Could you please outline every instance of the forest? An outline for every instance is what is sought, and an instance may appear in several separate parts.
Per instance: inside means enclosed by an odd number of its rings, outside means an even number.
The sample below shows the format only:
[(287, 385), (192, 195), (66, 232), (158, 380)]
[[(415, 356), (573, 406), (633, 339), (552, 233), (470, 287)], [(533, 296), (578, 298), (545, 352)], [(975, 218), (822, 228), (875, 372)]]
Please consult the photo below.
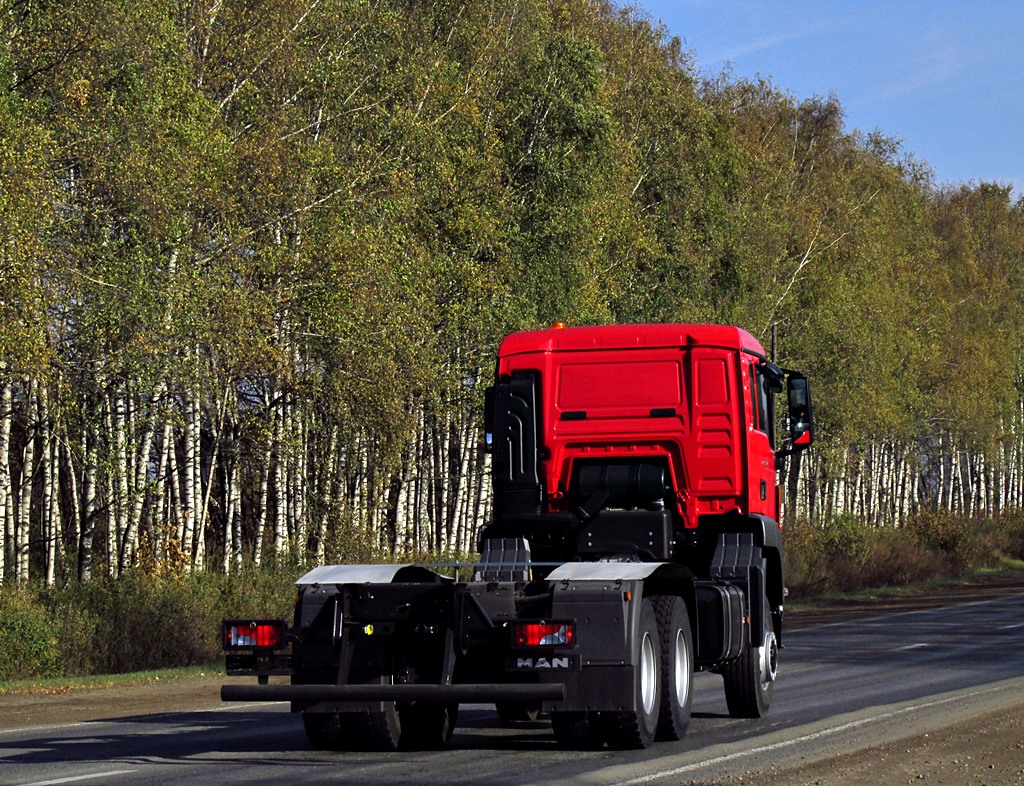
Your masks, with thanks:
[(836, 96), (796, 97), (769, 80), (703, 74), (693, 55), (639, 9), (599, 0), (1, 0), (0, 59), (0, 581), (61, 586), (138, 570), (231, 573), (283, 559), (305, 562), (469, 553), (488, 510), (488, 463), (482, 451), (482, 403), (498, 343), (507, 332), (563, 323), (718, 322), (740, 325), (766, 344), (776, 328), (781, 364), (807, 372), (815, 394), (817, 445), (785, 478), (785, 514), (821, 526), (838, 519), (897, 530), (925, 512), (984, 518), (1020, 511), (1024, 498), (1024, 206), (1006, 184), (940, 183), (904, 140), (848, 127)]

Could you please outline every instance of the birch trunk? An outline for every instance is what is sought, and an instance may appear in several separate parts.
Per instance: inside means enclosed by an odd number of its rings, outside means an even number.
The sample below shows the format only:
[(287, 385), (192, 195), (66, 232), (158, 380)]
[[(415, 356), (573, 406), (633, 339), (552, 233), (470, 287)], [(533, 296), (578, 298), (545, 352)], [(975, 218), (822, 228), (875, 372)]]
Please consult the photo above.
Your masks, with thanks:
[(65, 513), (69, 523), (68, 531), (64, 534), (63, 547), (62, 551), (69, 560), (72, 554), (76, 559), (80, 541), (81, 517), (81, 512), (78, 476), (73, 460), (68, 440), (65, 433), (59, 441), (58, 455), (65, 468), (65, 475), (68, 480), (68, 497), (70, 510)]
[[(127, 521), (126, 530), (121, 550), (122, 554), (135, 554), (138, 550), (140, 536), (144, 530), (145, 505), (148, 476), (151, 465), (151, 458), (156, 445), (158, 405), (166, 387), (161, 383), (149, 399), (149, 406), (146, 414), (144, 431), (140, 439), (140, 447), (135, 459), (132, 509)], [(158, 461), (158, 467), (156, 478), (160, 478), (161, 457)], [(159, 498), (159, 494), (154, 494), (154, 505)]]
[(276, 406), (276, 415), (274, 425), (273, 448), (271, 455), (272, 464), (271, 471), (271, 483), (275, 493), (274, 528), (273, 548), (275, 556), (280, 555), (284, 552), (287, 546), (287, 534), (285, 517), (286, 495), (283, 479), (284, 471), (282, 467), (284, 460), (284, 453), (283, 438), (285, 431), (287, 412), (283, 399)]
[(119, 386), (115, 386), (111, 391), (107, 407), (108, 416), (108, 432), (111, 436), (113, 457), (108, 464), (110, 468), (106, 474), (110, 491), (109, 505), (113, 513), (113, 525), (108, 527), (108, 572), (116, 578), (120, 573), (120, 568), (124, 564), (121, 546), (126, 525), (125, 509), (128, 498), (127, 468), (126, 407), (127, 392)]
[(93, 536), (97, 509), (96, 490), (98, 450), (94, 439), (90, 439), (86, 433), (82, 435), (83, 460), (82, 479), (81, 522), (78, 555), (78, 572), (80, 581), (86, 582), (91, 578), (93, 570)]
[(44, 582), (47, 587), (53, 586), (55, 580), (56, 542), (59, 535), (59, 527), (56, 521), (56, 507), (54, 491), (56, 487), (56, 468), (55, 440), (53, 440), (48, 408), (48, 391), (45, 386), (41, 386), (37, 396), (38, 417), (41, 441), (40, 468), (42, 483), (41, 508), (41, 532), (44, 549)]
[(270, 478), (270, 468), (273, 457), (274, 446), (273, 439), (269, 437), (260, 468), (260, 475), (258, 499), (258, 512), (255, 530), (253, 560), (255, 565), (259, 566), (261, 564), (265, 533), (268, 521), (269, 490)]
[(13, 416), (12, 405), (12, 385), (4, 380), (0, 385), (0, 586), (4, 581), (7, 567), (6, 558), (11, 532), (10, 522), (13, 497), (10, 470), (10, 439)]
[[(223, 391), (217, 402), (214, 420), (210, 425), (211, 433), (211, 447), (205, 479), (205, 490), (203, 486), (202, 462), (199, 466), (199, 483), (198, 490), (201, 494), (202, 501), (199, 513), (193, 550), (194, 558), (193, 563), (196, 568), (203, 568), (205, 556), (205, 535), (208, 529), (210, 504), (219, 460), (221, 437), (226, 419), (226, 411), (230, 401), (230, 387)], [(201, 447), (201, 440), (197, 448), (197, 455)]]
[(181, 535), (179, 539), (187, 565), (191, 566), (194, 554), (192, 550), (193, 530), (196, 523), (196, 497), (195, 492), (196, 470), (196, 431), (198, 430), (196, 406), (191, 391), (186, 395), (185, 403), (184, 454), (182, 472), (181, 499), (182, 521)]
[(173, 431), (170, 423), (165, 423), (162, 432), (162, 436), (156, 470), (152, 504), (154, 517), (149, 546), (154, 559), (159, 562), (161, 553), (166, 549), (166, 541), (173, 531), (169, 509), (167, 508), (165, 499), (169, 482), (168, 477), (170, 462), (169, 454), (172, 449)]
[(19, 490), (18, 511), (14, 541), (15, 579), (19, 582), (27, 582), (29, 578), (29, 544), (30, 540), (33, 484), (35, 469), (35, 450), (36, 434), (32, 416), (33, 400), (35, 393), (35, 385), (32, 380), (26, 379), (25, 390), (25, 409), (26, 417), (25, 434)]

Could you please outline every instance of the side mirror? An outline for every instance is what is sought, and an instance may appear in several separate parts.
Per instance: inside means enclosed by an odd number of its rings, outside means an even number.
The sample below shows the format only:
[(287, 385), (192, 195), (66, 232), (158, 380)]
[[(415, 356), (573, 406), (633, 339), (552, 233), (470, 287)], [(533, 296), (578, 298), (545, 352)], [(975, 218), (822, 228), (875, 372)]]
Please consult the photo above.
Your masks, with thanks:
[(809, 448), (813, 442), (814, 431), (810, 389), (808, 379), (802, 374), (791, 372), (788, 377), (787, 384), (787, 394), (789, 410), (789, 420), (791, 444), (794, 451)]
[(767, 361), (763, 361), (758, 365), (761, 371), (769, 389), (772, 393), (777, 394), (782, 393), (786, 372), (781, 368), (775, 364)]

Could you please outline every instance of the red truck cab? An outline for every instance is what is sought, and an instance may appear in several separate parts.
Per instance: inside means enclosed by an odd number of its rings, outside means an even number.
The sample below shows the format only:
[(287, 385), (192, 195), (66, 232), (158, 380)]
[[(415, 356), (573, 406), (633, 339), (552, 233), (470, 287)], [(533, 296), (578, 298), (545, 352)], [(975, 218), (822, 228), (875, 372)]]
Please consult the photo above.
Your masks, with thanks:
[(723, 325), (641, 324), (550, 329), (509, 335), (499, 349), (495, 384), (486, 407), (495, 492), (495, 521), (484, 535), (527, 534), (535, 553), (553, 561), (617, 557), (677, 561), (690, 567), (696, 576), (708, 575), (721, 532), (755, 532), (767, 559), (768, 595), (779, 608), (783, 594), (776, 458), (774, 399), (789, 378), (792, 449), (810, 444), (812, 427), (806, 378), (771, 364), (762, 345), (744, 329)]

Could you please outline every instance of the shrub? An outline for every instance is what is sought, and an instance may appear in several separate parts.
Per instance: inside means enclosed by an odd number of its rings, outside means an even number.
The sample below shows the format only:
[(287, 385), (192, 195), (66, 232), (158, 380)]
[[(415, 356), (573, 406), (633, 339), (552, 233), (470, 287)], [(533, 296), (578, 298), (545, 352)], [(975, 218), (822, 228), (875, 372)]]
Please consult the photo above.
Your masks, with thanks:
[(61, 655), (58, 636), (45, 607), (31, 588), (15, 586), (3, 588), (0, 597), (0, 680), (59, 676), (63, 673)]
[(940, 556), (944, 562), (949, 575), (959, 576), (971, 569), (981, 566), (986, 561), (981, 538), (988, 526), (985, 520), (969, 518), (946, 512), (935, 512), (925, 511), (920, 513), (908, 523), (907, 529), (916, 539), (921, 548)]
[[(29, 641), (49, 641), (59, 668), (46, 670), (37, 667), (29, 676), (48, 676), (113, 673), (205, 664), (221, 658), (219, 635), (221, 618), (233, 616), (278, 616), (290, 620), (294, 597), (295, 567), (282, 567), (276, 570), (249, 571), (230, 577), (202, 572), (179, 575), (154, 575), (141, 571), (129, 571), (116, 580), (103, 577), (89, 582), (41, 591), (32, 606), (34, 624), (44, 627), (46, 635), (29, 636)], [(23, 657), (17, 654), (26, 645), (13, 643), (18, 637), (6, 636), (0, 643), (0, 660)], [(37, 597), (18, 588), (3, 587), (1, 598)], [(6, 623), (11, 614), (3, 613)], [(34, 662), (43, 662), (40, 654)]]

